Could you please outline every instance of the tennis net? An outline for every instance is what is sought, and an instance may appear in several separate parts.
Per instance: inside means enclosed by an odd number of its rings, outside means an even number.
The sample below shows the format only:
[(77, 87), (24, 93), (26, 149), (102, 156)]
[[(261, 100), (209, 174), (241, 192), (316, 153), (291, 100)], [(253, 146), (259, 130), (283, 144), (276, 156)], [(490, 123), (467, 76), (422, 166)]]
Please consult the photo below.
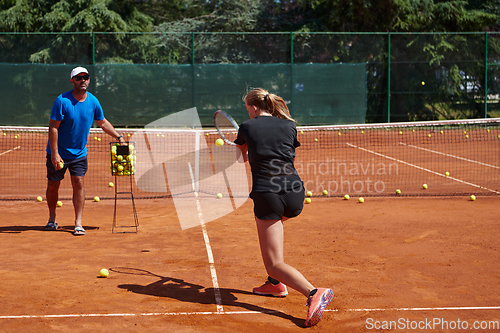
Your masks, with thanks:
[[(500, 118), (486, 119), (379, 124), (297, 127), (300, 146), (296, 151), (295, 166), (307, 190), (314, 196), (342, 197), (346, 194), (353, 196), (421, 196), (500, 195)], [(186, 194), (196, 190), (210, 196), (222, 192), (221, 187), (227, 187), (230, 196), (247, 198), (251, 183), (249, 164), (231, 170), (236, 158), (235, 147), (227, 145), (219, 147), (214, 144), (219, 136), (214, 129), (199, 130), (179, 129), (117, 129), (136, 145), (136, 172), (133, 176), (117, 177), (113, 176), (110, 169), (110, 138), (101, 129), (91, 129), (88, 142), (88, 153), (89, 169), (85, 178), (86, 197), (114, 198), (115, 189), (107, 185), (112, 181), (117, 186), (130, 186), (125, 182), (131, 181), (135, 198), (158, 198)], [(0, 127), (0, 200), (32, 200), (38, 196), (45, 197), (46, 183), (46, 148), (48, 137), (48, 127)], [(71, 182), (67, 180), (61, 183), (60, 199), (70, 199), (72, 195)], [(204, 181), (221, 172), (225, 175), (216, 182)]]

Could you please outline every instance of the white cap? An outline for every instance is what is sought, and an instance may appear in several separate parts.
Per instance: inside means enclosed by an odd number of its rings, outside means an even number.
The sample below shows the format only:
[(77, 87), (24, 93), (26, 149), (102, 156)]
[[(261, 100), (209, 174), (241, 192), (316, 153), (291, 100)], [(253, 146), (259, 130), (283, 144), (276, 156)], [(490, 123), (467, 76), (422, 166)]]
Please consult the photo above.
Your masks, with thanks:
[(77, 67), (75, 68), (71, 71), (70, 78), (71, 79), (76, 75), (83, 72), (88, 74), (88, 72), (86, 68), (82, 67)]

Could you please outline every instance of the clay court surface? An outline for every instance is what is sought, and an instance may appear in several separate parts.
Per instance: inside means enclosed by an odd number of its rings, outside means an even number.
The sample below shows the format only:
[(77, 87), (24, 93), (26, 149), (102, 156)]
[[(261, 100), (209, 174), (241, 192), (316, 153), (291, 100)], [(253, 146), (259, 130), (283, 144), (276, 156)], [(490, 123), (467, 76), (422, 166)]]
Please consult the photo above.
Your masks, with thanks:
[[(206, 224), (206, 239), (201, 226), (182, 231), (171, 199), (139, 199), (136, 203), (140, 225), (137, 233), (112, 234), (114, 200), (87, 201), (84, 214), (85, 236), (73, 237), (73, 206), (67, 199), (58, 211), (59, 231), (43, 231), (48, 215), (45, 201), (2, 201), (0, 220), (0, 271), (2, 278), (0, 293), (0, 326), (2, 332), (295, 332), (307, 330), (322, 332), (352, 332), (375, 331), (390, 321), (412, 325), (427, 321), (447, 321), (448, 329), (440, 325), (422, 330), (407, 327), (398, 331), (421, 331), (454, 332), (453, 324), (467, 322), (470, 332), (474, 322), (500, 322), (499, 212), (500, 196), (480, 196), (473, 202), (466, 196), (420, 198), (367, 198), (363, 204), (338, 198), (314, 198), (299, 217), (285, 223), (285, 260), (300, 270), (315, 286), (333, 288), (335, 296), (319, 324), (311, 329), (303, 326), (307, 310), (305, 297), (292, 290), (285, 299), (258, 296), (251, 293), (252, 288), (263, 283), (266, 275), (260, 254), (250, 199), (231, 214)], [(124, 225), (131, 224), (130, 201), (118, 200), (118, 222)], [(101, 267), (111, 270), (108, 278), (98, 278)], [(213, 255), (212, 272), (208, 257), (207, 243)], [(218, 288), (214, 288), (212, 276), (215, 271)]]

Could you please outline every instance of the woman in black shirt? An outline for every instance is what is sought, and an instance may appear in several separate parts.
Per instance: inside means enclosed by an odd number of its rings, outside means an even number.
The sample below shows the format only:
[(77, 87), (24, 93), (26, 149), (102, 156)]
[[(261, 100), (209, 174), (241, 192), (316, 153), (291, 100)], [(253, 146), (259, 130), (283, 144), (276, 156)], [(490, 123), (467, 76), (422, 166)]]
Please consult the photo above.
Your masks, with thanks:
[(294, 166), (295, 150), (300, 144), (297, 139), (296, 123), (291, 117), (285, 102), (282, 98), (259, 88), (251, 90), (245, 97), (245, 105), (251, 119), (241, 124), (236, 143), (250, 163), (252, 175), (252, 189), (250, 196), (254, 202), (254, 210), (262, 256), (269, 277), (265, 284), (260, 287), (254, 288), (253, 292), (260, 295), (283, 297), (287, 295), (286, 285), (304, 294), (308, 299), (309, 312), (305, 323), (308, 327), (314, 325), (321, 319), (325, 307), (329, 304), (333, 296), (332, 290), (325, 288), (316, 288), (297, 270), (284, 262), (283, 250), (284, 239), (283, 222), (300, 214), (303, 208), (304, 194), (303, 184)]

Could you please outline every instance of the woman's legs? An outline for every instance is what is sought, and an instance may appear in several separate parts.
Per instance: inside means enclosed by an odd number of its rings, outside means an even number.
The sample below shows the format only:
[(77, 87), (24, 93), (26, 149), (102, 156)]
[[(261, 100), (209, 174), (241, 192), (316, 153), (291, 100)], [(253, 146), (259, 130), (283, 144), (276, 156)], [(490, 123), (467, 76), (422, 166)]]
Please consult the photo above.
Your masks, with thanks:
[(261, 251), (265, 267), (269, 276), (298, 291), (307, 297), (308, 297), (311, 291), (315, 289), (305, 278), (299, 271), (284, 262), (283, 250), (284, 244), (284, 233), (282, 220), (262, 220), (256, 217), (255, 216), (256, 221)]

